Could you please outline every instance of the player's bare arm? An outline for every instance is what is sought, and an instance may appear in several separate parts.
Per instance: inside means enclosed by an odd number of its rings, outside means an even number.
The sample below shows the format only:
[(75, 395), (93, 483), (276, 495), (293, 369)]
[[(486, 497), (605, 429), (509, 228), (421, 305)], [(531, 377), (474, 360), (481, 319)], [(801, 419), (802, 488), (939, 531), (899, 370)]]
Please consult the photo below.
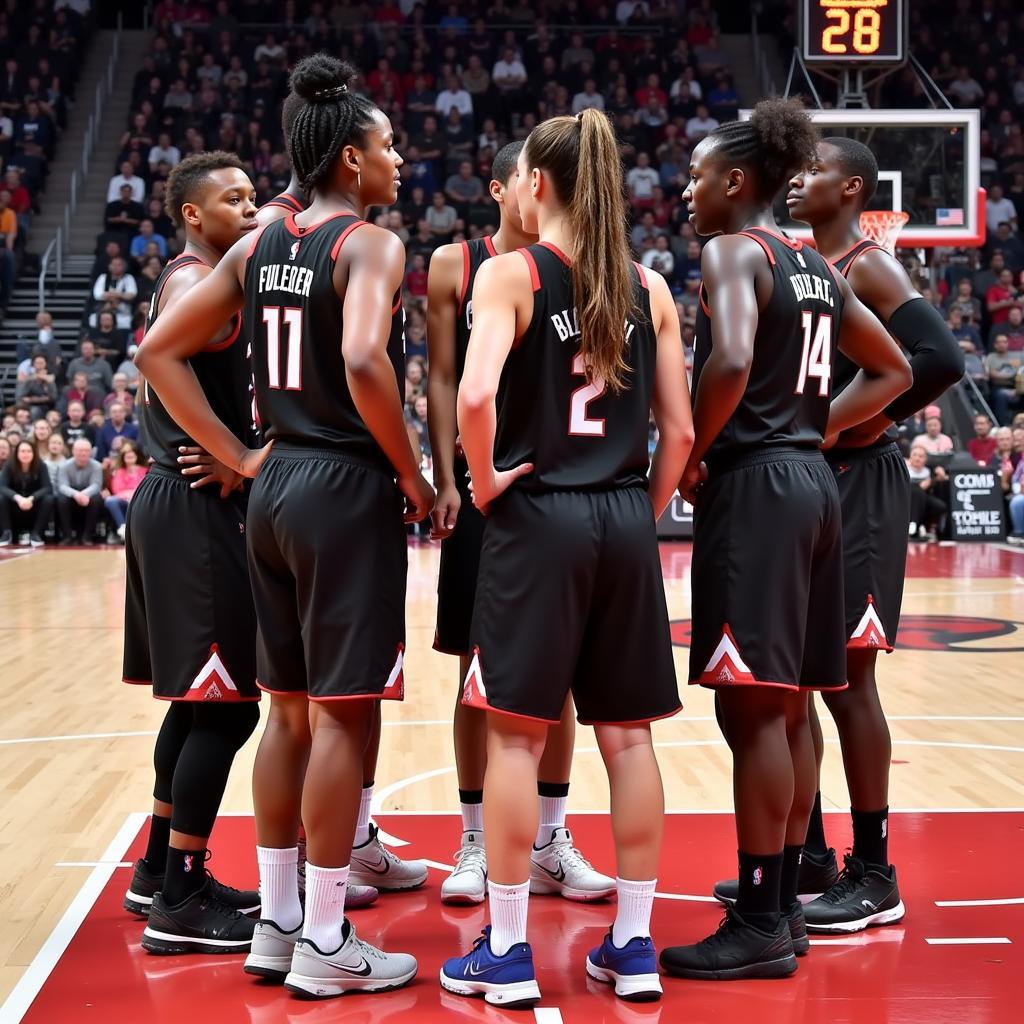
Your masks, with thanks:
[(831, 404), (826, 439), (827, 445), (843, 431), (875, 416), (913, 383), (910, 366), (897, 344), (882, 324), (856, 296), (844, 278), (835, 274), (835, 281), (845, 299), (838, 342), (840, 350), (861, 368), (854, 380)]
[[(746, 389), (753, 357), (753, 348), (760, 306), (771, 298), (771, 273), (762, 249), (751, 239), (738, 235), (724, 235), (712, 239), (705, 245), (702, 255), (702, 275), (711, 314), (712, 349), (701, 375), (698, 388), (717, 396), (714, 402), (695, 402), (693, 447), (679, 485), (680, 493), (691, 502), (706, 470), (701, 462), (705, 453), (736, 410)], [(765, 294), (759, 294), (758, 283)]]
[(213, 412), (188, 362), (190, 357), (201, 352), (229, 319), (242, 307), (243, 295), (240, 279), (246, 255), (254, 240), (250, 237), (236, 242), (213, 271), (190, 289), (188, 301), (168, 306), (146, 334), (135, 357), (140, 371), (159, 395), (170, 414), (185, 431), (220, 462), (247, 477), (254, 477), (270, 449), (270, 444), (259, 450), (249, 450)]
[(419, 462), (411, 446), (402, 411), (402, 397), (399, 393), (387, 348), (391, 328), (392, 302), (401, 285), (404, 273), (405, 253), (401, 241), (390, 232), (371, 224), (357, 229), (343, 248), (334, 273), (335, 287), (344, 304), (344, 329), (341, 345), (348, 382), (354, 404), (365, 424), (394, 467), (401, 490), (411, 505), (406, 521), (420, 521), (430, 512), (435, 494), (419, 473)]
[(493, 456), (496, 427), (496, 398), (501, 372), (517, 335), (528, 327), (532, 315), (533, 299), (529, 269), (521, 254), (512, 253), (492, 258), (479, 269), (474, 286), (474, 317), (464, 372), (458, 394), (458, 424), (473, 483), (474, 504), (483, 511), (519, 477), (533, 471), (533, 464), (524, 464), (502, 472), (495, 471)]
[(678, 314), (666, 281), (660, 274), (647, 274), (653, 323), (657, 337), (657, 349), (655, 375), (651, 401), (659, 436), (651, 467), (649, 493), (656, 519), (660, 516), (672, 499), (692, 448), (694, 436), (692, 416)]
[(442, 540), (450, 534), (456, 523), (461, 501), (454, 477), (454, 454), (457, 435), (456, 320), (458, 313), (458, 292), (463, 269), (463, 257), (460, 244), (449, 244), (439, 248), (432, 254), (428, 275), (427, 327), (428, 358), (430, 370), (427, 380), (428, 412), (428, 429), (433, 457), (434, 484), (437, 492), (437, 498), (432, 516), (431, 538)]

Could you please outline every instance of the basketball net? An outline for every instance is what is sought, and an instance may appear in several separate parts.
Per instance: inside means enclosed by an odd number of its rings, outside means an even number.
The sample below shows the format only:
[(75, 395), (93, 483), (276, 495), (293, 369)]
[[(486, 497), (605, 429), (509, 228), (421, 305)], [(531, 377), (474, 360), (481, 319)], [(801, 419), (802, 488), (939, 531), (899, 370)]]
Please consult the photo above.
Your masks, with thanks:
[(874, 241), (891, 255), (895, 254), (896, 243), (899, 233), (909, 219), (909, 214), (904, 211), (878, 210), (862, 212), (859, 219), (859, 226), (864, 235)]

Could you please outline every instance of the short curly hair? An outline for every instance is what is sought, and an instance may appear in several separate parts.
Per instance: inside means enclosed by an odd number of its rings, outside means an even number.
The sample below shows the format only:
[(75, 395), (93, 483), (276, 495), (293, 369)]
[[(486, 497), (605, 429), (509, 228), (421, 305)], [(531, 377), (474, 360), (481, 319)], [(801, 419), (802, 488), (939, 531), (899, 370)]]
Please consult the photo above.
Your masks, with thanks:
[(206, 185), (211, 173), (226, 168), (232, 168), (247, 171), (237, 155), (224, 151), (212, 151), (188, 155), (174, 167), (167, 180), (165, 200), (165, 209), (177, 228), (183, 228), (184, 222), (181, 209), (185, 203), (195, 201), (197, 192)]

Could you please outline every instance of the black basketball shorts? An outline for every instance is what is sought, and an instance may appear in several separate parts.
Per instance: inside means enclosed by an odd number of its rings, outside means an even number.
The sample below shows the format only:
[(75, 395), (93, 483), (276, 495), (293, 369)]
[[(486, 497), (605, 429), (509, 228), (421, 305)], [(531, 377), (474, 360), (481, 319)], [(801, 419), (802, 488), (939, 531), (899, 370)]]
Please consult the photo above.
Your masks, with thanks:
[(769, 686), (790, 689), (843, 689), (846, 685), (846, 641), (839, 499), (833, 474), (820, 452), (791, 449), (758, 452), (732, 461), (726, 467), (712, 470), (695, 508), (692, 574), (692, 628), (689, 682), (712, 687)]
[(434, 649), (444, 653), (467, 656), (470, 649), (469, 634), (473, 611), (484, 531), (486, 520), (473, 504), (467, 478), (465, 461), (457, 458), (455, 462), (456, 484), (462, 500), (455, 527), (450, 535), (441, 544), (436, 626)]
[(192, 491), (187, 477), (161, 467), (153, 467), (142, 481), (128, 506), (126, 542), (127, 573), (123, 675), (126, 682), (152, 685), (154, 697), (167, 700), (214, 701), (258, 700), (255, 658), (256, 622), (246, 557), (245, 500), (240, 494), (221, 500), (217, 484)]
[(893, 651), (898, 628), (903, 593), (907, 555), (910, 500), (910, 483), (905, 463), (897, 443), (861, 450), (847, 450), (826, 456), (835, 475), (841, 504), (844, 569), (847, 648)]
[(257, 685), (271, 693), (306, 693), (312, 701), (353, 698), (402, 699), (404, 695), (405, 604), (407, 557), (403, 498), (391, 476), (333, 451), (287, 445), (277, 442), (253, 485), (248, 511), (249, 563), (258, 622)]
[(494, 503), (486, 522), (470, 637), (472, 659), (464, 685), (463, 704), (547, 722), (557, 722), (571, 690), (581, 723), (639, 723), (673, 715), (680, 707), (653, 513), (647, 493), (638, 487), (596, 492), (527, 493), (513, 488)]

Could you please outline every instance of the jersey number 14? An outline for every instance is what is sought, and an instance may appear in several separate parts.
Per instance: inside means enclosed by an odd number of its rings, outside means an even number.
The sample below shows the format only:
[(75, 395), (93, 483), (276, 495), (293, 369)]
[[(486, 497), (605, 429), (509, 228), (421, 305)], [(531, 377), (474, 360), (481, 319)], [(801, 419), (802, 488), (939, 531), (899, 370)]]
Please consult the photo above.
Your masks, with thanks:
[(827, 398), (830, 394), (831, 364), (831, 344), (833, 319), (831, 315), (820, 314), (815, 325), (815, 313), (804, 310), (802, 314), (803, 345), (797, 385), (794, 394), (803, 395), (808, 378), (816, 378), (818, 382), (818, 396)]

